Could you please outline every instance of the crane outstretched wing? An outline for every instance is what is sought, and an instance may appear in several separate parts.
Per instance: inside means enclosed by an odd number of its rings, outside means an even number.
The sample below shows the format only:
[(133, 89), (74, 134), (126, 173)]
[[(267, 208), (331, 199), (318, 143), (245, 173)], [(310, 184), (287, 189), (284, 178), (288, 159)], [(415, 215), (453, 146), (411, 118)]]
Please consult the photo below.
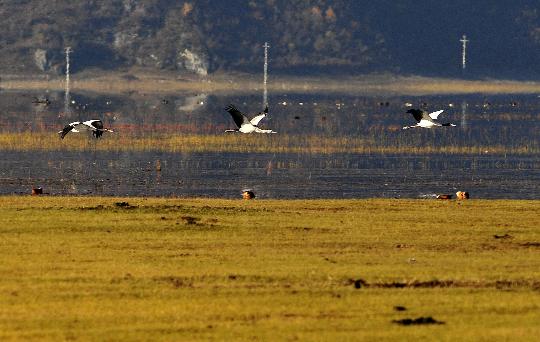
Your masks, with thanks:
[(422, 120), (425, 113), (421, 110), (417, 109), (410, 109), (406, 112), (413, 115), (414, 119), (418, 122), (419, 122)]
[(73, 129), (81, 123), (79, 122), (72, 122), (64, 127), (61, 131), (58, 132), (58, 134), (60, 134), (61, 139), (65, 139), (64, 138), (69, 132), (73, 130), (76, 132), (79, 132)]
[(440, 111), (436, 111), (429, 114), (429, 118), (430, 117), (434, 120), (438, 119), (436, 118), (445, 110), (438, 110)]
[(264, 114), (260, 114), (254, 117), (250, 120), (250, 123), (255, 126), (257, 126), (260, 121), (267, 115), (263, 113)]
[(257, 126), (260, 121), (268, 114), (268, 106), (266, 106), (263, 112), (261, 112), (256, 116), (251, 119), (250, 122), (252, 125)]
[(238, 128), (240, 128), (242, 124), (249, 122), (249, 121), (245, 115), (241, 112), (233, 105), (231, 104), (224, 109), (228, 112), (229, 112)]
[(102, 121), (97, 119), (93, 119), (95, 120), (89, 120), (82, 123), (87, 126), (91, 129), (99, 130), (103, 130), (103, 126), (104, 128)]

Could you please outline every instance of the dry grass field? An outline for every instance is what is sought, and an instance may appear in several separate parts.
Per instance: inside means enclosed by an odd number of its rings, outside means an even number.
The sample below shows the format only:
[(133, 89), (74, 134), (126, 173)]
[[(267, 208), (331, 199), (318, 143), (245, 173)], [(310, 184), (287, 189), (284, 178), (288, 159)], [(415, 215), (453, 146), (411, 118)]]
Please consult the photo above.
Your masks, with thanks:
[(453, 201), (419, 200), (251, 200), (147, 198), (54, 197), (6, 196), (0, 199), (0, 340), (7, 340), (349, 340), (432, 340), (445, 341), (468, 340), (537, 340), (540, 329), (540, 201), (503, 201), (483, 200)]
[[(469, 94), (473, 93), (496, 94), (527, 94), (540, 92), (540, 83), (529, 81), (495, 80), (471, 80), (388, 75), (362, 75), (347, 77), (327, 78), (271, 75), (268, 85), (269, 92), (306, 93), (379, 94), (384, 93), (408, 95)], [(142, 70), (133, 70), (126, 73), (85, 73), (73, 75), (71, 79), (71, 91), (91, 91), (113, 93), (136, 91), (147, 93), (173, 93), (185, 91), (191, 91), (209, 93), (236, 93), (256, 92), (262, 90), (262, 76), (254, 76), (250, 74), (215, 74), (202, 78), (191, 76), (178, 76), (168, 73), (156, 74), (155, 72), (149, 73)], [(63, 90), (65, 86), (63, 76), (48, 78), (41, 76), (17, 76), (3, 75), (1, 88), (11, 90), (37, 90), (41, 89), (56, 90)]]

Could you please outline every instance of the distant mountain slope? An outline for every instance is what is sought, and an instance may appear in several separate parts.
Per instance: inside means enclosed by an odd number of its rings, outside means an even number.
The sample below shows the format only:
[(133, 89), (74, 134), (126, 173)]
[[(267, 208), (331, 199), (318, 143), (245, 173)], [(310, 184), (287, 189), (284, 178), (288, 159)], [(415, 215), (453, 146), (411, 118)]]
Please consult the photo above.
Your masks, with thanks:
[(370, 1), (364, 0), (232, 0), (226, 1), (204, 0), (99, 0), (77, 1), (43, 0), (8, 0), (0, 2), (0, 70), (4, 73), (61, 73), (64, 67), (63, 47), (72, 46), (74, 72), (93, 67), (107, 70), (140, 66), (159, 69), (195, 72), (202, 75), (216, 71), (259, 71), (262, 60), (262, 44), (266, 41), (271, 43), (271, 68), (285, 72), (366, 72), (383, 71), (437, 75), (454, 75), (460, 72), (460, 38), (465, 32), (471, 41), (469, 48), (469, 72), (473, 75), (512, 75), (518, 78), (538, 77), (540, 71), (536, 66), (540, 56), (540, 1), (514, 1), (509, 5), (483, 0), (473, 2), (461, 0), (433, 5), (433, 1), (389, 0)]

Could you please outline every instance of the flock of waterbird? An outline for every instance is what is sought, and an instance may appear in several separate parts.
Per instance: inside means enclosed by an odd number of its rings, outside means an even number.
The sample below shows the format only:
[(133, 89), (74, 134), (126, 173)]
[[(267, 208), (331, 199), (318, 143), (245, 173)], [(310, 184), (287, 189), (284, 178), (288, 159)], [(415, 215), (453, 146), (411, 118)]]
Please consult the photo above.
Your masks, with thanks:
[[(266, 104), (264, 111), (257, 113), (251, 120), (233, 105), (229, 104), (225, 109), (231, 116), (238, 129), (228, 129), (224, 131), (227, 133), (247, 133), (245, 134), (255, 133), (272, 134), (277, 132), (270, 129), (261, 129), (258, 125), (268, 114), (268, 107)], [(69, 123), (58, 133), (62, 140), (70, 132), (78, 133), (83, 130), (90, 130), (95, 138), (100, 138), (104, 132), (115, 132), (112, 130), (104, 127), (103, 122), (99, 118), (86, 121), (77, 121)], [(452, 123), (441, 123), (437, 120), (439, 115), (444, 111), (440, 110), (431, 113), (418, 109), (410, 109), (406, 112), (411, 114), (417, 122), (417, 125), (408, 126), (404, 126), (403, 129), (417, 128), (450, 127), (455, 127), (456, 125)]]
[[(261, 129), (258, 125), (268, 114), (269, 108), (266, 104), (264, 111), (258, 113), (250, 119), (244, 113), (237, 109), (234, 105), (230, 104), (224, 110), (230, 114), (237, 128), (225, 130), (225, 133), (243, 133), (247, 134), (254, 133), (273, 134), (278, 133), (270, 129)], [(79, 132), (83, 130), (90, 130), (95, 138), (100, 138), (104, 132), (114, 132), (112, 129), (105, 128), (101, 120), (96, 119), (81, 122), (77, 121), (67, 124), (59, 133), (62, 140), (70, 132)], [(412, 126), (404, 126), (403, 129), (419, 127), (424, 128), (441, 127), (445, 126), (449, 127), (457, 125), (450, 123), (441, 123), (437, 121), (438, 116), (444, 111), (440, 110), (431, 113), (418, 109), (410, 109), (406, 112), (411, 114), (418, 123)], [(242, 189), (243, 199), (251, 199), (255, 197), (254, 192), (250, 189)]]

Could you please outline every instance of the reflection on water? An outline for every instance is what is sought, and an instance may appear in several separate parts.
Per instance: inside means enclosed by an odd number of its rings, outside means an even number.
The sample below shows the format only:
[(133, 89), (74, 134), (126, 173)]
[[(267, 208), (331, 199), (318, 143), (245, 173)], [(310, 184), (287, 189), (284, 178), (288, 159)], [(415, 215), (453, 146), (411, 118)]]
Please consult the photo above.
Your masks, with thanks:
[(3, 194), (28, 193), (32, 187), (40, 186), (49, 194), (85, 194), (119, 196), (194, 196), (239, 198), (241, 189), (248, 188), (254, 189), (259, 198), (360, 198), (379, 197), (416, 198), (439, 193), (454, 193), (458, 190), (468, 190), (475, 198), (538, 198), (540, 179), (540, 160), (526, 157), (513, 157), (501, 158), (490, 156), (467, 157), (443, 156), (410, 157), (406, 156), (377, 156), (340, 154), (331, 156), (299, 154), (240, 154), (222, 153), (218, 154), (132, 153), (116, 153), (102, 152), (93, 154), (61, 152), (5, 152), (0, 163), (0, 186)]
[(468, 125), (467, 120), (467, 107), (468, 105), (466, 101), (463, 101), (461, 104), (461, 119), (460, 126), (462, 129), (466, 129)]
[[(45, 192), (56, 194), (136, 195), (151, 196), (201, 196), (238, 198), (242, 188), (253, 188), (259, 198), (322, 198), (419, 197), (464, 190), (479, 198), (540, 198), (540, 160), (537, 153), (526, 155), (400, 155), (378, 154), (369, 155), (345, 153), (327, 155), (279, 153), (272, 154), (198, 153), (181, 154), (158, 152), (99, 152), (95, 151), (7, 152), (0, 147), (0, 194), (27, 193), (32, 186), (42, 186)], [(303, 95), (269, 94), (270, 112), (267, 124), (282, 134), (356, 137), (371, 137), (384, 147), (402, 144), (425, 146), (519, 146), (538, 147), (540, 100), (536, 95), (505, 95), (486, 97), (481, 95), (413, 97), (357, 97), (341, 95)], [(63, 109), (63, 93), (31, 93), (0, 92), (1, 132), (56, 132), (67, 122), (99, 117), (120, 135), (144, 136), (148, 134), (221, 134), (225, 129), (233, 127), (233, 121), (223, 109), (230, 102), (250, 114), (261, 111), (260, 94), (224, 97), (207, 94), (162, 95), (138, 93), (117, 95), (71, 93), (72, 104), (68, 112)], [(457, 123), (457, 128), (400, 130), (402, 126), (413, 124), (413, 120), (405, 111), (407, 101), (416, 107), (428, 110), (446, 109), (439, 120)], [(51, 105), (32, 104), (33, 97), (50, 99)]]

